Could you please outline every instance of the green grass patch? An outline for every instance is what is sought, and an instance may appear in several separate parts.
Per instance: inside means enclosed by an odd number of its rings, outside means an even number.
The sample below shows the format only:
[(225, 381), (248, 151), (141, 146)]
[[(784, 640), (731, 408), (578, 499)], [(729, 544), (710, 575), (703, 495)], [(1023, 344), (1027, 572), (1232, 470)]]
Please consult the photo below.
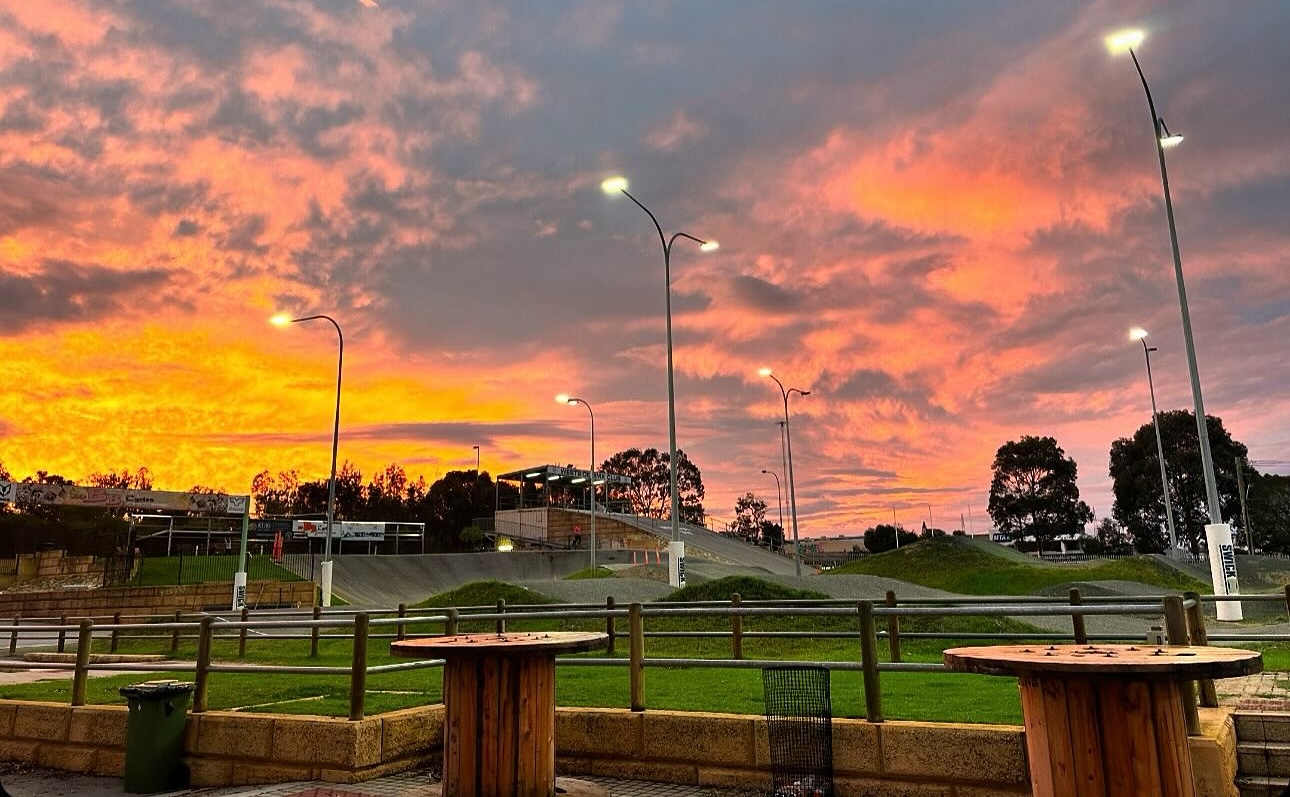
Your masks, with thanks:
[(813, 591), (792, 588), (750, 576), (732, 576), (696, 584), (690, 584), (665, 596), (660, 600), (669, 602), (704, 601), (728, 601), (733, 593), (738, 593), (742, 600), (788, 600), (829, 599), (828, 595)]
[(499, 599), (505, 600), (508, 605), (542, 604), (557, 603), (555, 599), (532, 590), (496, 580), (487, 580), (467, 583), (455, 589), (429, 597), (419, 603), (415, 604), (414, 608), (429, 608), (475, 606), (494, 606)]
[[(199, 556), (143, 557), (139, 572), (128, 586), (165, 586), (224, 581), (232, 581), (239, 564), (239, 555), (216, 555), (212, 556)], [(269, 556), (248, 557), (248, 580), (301, 581), (301, 576), (273, 562)]]
[(881, 576), (962, 594), (977, 595), (1030, 595), (1044, 588), (1071, 582), (1109, 580), (1134, 581), (1176, 591), (1212, 592), (1212, 587), (1150, 558), (1136, 557), (1087, 563), (1028, 563), (990, 553), (980, 547), (952, 536), (923, 541), (903, 548), (864, 558), (831, 570), (826, 574), (860, 574)]
[(599, 566), (595, 568), (585, 568), (566, 576), (564, 580), (582, 580), (587, 579), (610, 578), (616, 577), (614, 571), (608, 568)]

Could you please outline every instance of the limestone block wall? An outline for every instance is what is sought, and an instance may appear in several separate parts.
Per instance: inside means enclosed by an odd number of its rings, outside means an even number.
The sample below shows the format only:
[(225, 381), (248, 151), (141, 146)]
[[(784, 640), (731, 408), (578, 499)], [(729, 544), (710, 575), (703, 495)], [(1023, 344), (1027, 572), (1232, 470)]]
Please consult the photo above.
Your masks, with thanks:
[[(232, 582), (214, 582), (208, 584), (161, 587), (116, 587), (112, 588), (0, 594), (0, 616), (55, 618), (65, 614), (70, 617), (111, 615), (118, 611), (127, 616), (165, 614), (180, 610), (189, 613), (216, 606), (230, 608), (232, 600)], [(316, 590), (312, 582), (253, 581), (248, 584), (247, 603), (251, 606), (262, 604), (314, 606)]]

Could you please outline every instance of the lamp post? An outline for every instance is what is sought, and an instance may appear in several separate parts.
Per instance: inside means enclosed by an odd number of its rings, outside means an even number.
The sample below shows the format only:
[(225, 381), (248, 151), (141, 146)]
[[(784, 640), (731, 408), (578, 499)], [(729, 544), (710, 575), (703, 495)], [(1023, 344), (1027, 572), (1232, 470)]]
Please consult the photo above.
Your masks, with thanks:
[(1153, 415), (1153, 423), (1157, 448), (1170, 544), (1170, 556), (1177, 556), (1177, 541), (1175, 524), (1171, 506), (1171, 499), (1161, 432), (1157, 407), (1155, 400), (1151, 366), (1150, 352), (1157, 351), (1157, 347), (1148, 346), (1146, 340), (1148, 334), (1146, 330), (1139, 328), (1134, 328), (1130, 333), (1131, 339), (1141, 341), (1143, 346)]
[(789, 500), (793, 529), (794, 561), (797, 576), (801, 577), (801, 564), (795, 496), (794, 474), (792, 460), (788, 401), (791, 394), (796, 393), (804, 397), (810, 395), (810, 391), (804, 391), (797, 388), (786, 388), (767, 366), (759, 370), (759, 375), (771, 378), (779, 387), (783, 399), (784, 413), (784, 434), (787, 456), (787, 467), (789, 487)]
[[(1105, 42), (1112, 53), (1129, 52), (1146, 95), (1157, 152), (1174, 266), (1199, 444), (1208, 505), (1209, 523), (1206, 527), (1207, 546), (1210, 552), (1211, 574), (1217, 594), (1238, 594), (1239, 590), (1230, 527), (1224, 523), (1217, 489), (1196, 357), (1166, 164), (1165, 149), (1175, 147), (1183, 141), (1183, 135), (1171, 133), (1164, 121), (1157, 113), (1149, 86), (1134, 50), (1146, 36), (1140, 29), (1117, 32), (1105, 38)], [(1222, 601), (1218, 603), (1218, 620), (1240, 620), (1242, 615), (1240, 602)]]
[(648, 215), (657, 230), (663, 250), (665, 277), (666, 339), (669, 434), (669, 478), (671, 513), (671, 542), (669, 546), (669, 580), (672, 587), (684, 586), (684, 544), (679, 538), (680, 511), (677, 478), (677, 464), (674, 379), (670, 279), (670, 259), (672, 246), (679, 237), (696, 242), (702, 252), (718, 249), (717, 241), (704, 240), (684, 232), (676, 232), (668, 239), (654, 214), (628, 191), (628, 181), (622, 177), (610, 177), (602, 182), (601, 188), (608, 195), (622, 194), (627, 197)]
[(324, 555), (321, 571), (320, 583), (322, 603), (324, 607), (330, 607), (332, 584), (332, 573), (331, 546), (333, 530), (339, 423), (340, 415), (341, 380), (343, 364), (343, 333), (338, 323), (328, 315), (322, 314), (293, 318), (286, 314), (279, 314), (272, 317), (271, 322), (278, 326), (315, 320), (324, 320), (331, 323), (338, 335), (338, 355), (336, 396), (327, 509), (327, 525), (325, 534)]
[(476, 461), (475, 476), (478, 480), (480, 473), (480, 445), (474, 445), (473, 448), (475, 453)]
[(782, 536), (784, 525), (782, 492), (780, 480), (776, 472), (762, 468), (761, 473), (771, 475), (775, 478), (777, 489), (778, 513), (780, 527)]
[(596, 563), (596, 514), (595, 449), (595, 425), (594, 412), (590, 404), (582, 399), (565, 394), (561, 394), (556, 397), (557, 402), (570, 405), (580, 404), (588, 410), (590, 418), (590, 467), (589, 471), (590, 481), (590, 545), (591, 555), (590, 559), (593, 578), (595, 573)]

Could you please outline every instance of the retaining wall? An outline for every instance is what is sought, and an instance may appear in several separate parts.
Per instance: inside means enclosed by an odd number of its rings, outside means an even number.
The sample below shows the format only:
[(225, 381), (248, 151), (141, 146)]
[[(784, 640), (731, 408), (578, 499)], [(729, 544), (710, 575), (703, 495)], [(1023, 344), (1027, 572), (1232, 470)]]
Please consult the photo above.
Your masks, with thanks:
[[(0, 594), (0, 616), (56, 618), (62, 615), (78, 617), (111, 615), (118, 611), (125, 616), (165, 614), (179, 610), (190, 613), (213, 607), (230, 608), (232, 604), (232, 582), (212, 582), (196, 585), (157, 587), (123, 587)], [(313, 607), (317, 588), (310, 581), (251, 581), (247, 589), (247, 605), (294, 605)]]

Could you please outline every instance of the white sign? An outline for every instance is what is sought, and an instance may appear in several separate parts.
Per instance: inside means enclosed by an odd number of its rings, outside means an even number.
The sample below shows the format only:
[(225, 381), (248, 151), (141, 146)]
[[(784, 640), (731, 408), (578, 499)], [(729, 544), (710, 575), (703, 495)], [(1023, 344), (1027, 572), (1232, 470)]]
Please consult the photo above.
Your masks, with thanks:
[[(352, 541), (383, 541), (385, 537), (385, 522), (334, 521), (331, 535), (333, 540), (342, 539)], [(294, 522), (293, 535), (298, 538), (300, 537), (322, 539), (326, 538), (327, 524), (325, 520), (298, 520)]]

